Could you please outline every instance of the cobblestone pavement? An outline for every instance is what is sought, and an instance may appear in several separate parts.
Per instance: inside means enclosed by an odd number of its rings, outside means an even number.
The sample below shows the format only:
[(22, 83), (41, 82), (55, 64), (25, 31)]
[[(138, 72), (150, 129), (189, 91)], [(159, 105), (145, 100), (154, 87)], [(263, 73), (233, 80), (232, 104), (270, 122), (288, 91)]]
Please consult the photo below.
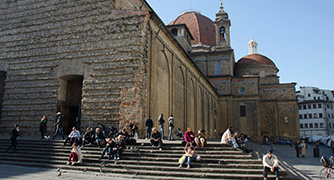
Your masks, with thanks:
[[(322, 168), (323, 168), (320, 162), (320, 158), (321, 156), (325, 156), (330, 157), (332, 154), (331, 149), (322, 145), (320, 146), (319, 147), (320, 157), (313, 157), (313, 151), (314, 145), (309, 144), (307, 150), (305, 159), (300, 157), (298, 158), (297, 159), (295, 151), (294, 146), (292, 147), (289, 145), (273, 145), (273, 151), (277, 156), (280, 161), (280, 165), (283, 167), (288, 168), (288, 170), (291, 173), (296, 175), (303, 179), (308, 180), (315, 179), (319, 179), (319, 173)], [(256, 150), (262, 153), (263, 154), (265, 154), (268, 149), (270, 149), (270, 145), (264, 145), (254, 144)]]

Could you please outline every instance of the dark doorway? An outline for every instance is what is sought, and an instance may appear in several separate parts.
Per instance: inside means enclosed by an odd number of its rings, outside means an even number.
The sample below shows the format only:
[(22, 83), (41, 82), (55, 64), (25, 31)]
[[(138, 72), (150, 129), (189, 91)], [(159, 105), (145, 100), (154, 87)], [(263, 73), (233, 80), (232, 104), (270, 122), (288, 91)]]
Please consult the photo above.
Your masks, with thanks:
[(6, 76), (6, 72), (4, 71), (0, 71), (0, 121), (2, 118), (2, 105), (3, 101), (4, 89)]
[[(72, 128), (72, 127), (76, 127), (79, 131), (80, 129), (81, 107), (82, 92), (83, 76), (66, 76), (68, 77), (63, 77), (60, 84), (60, 89), (63, 89), (59, 92), (62, 92), (64, 97), (66, 101), (60, 101), (60, 110), (63, 115), (63, 129), (65, 134), (69, 134), (71, 132)], [(65, 92), (66, 93), (65, 97), (64, 96)]]

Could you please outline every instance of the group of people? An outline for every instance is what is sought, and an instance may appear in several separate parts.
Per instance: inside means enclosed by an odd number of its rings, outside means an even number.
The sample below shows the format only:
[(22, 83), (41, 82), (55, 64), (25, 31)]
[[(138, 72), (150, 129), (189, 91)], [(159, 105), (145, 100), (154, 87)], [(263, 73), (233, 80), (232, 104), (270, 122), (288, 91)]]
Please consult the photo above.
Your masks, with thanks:
[(180, 162), (179, 168), (183, 167), (187, 161), (187, 169), (189, 169), (191, 165), (191, 162), (196, 159), (199, 159), (199, 156), (194, 152), (196, 152), (196, 148), (200, 148), (205, 146), (207, 143), (205, 136), (205, 130), (201, 129), (198, 132), (198, 134), (197, 137), (189, 126), (184, 134), (184, 140), (181, 144), (185, 145), (184, 152), (185, 152), (183, 156), (179, 159), (179, 164)]
[[(108, 134), (106, 136), (106, 131), (105, 126), (100, 122), (94, 132), (92, 128), (87, 128), (87, 130), (82, 137), (80, 133), (75, 127), (72, 128), (72, 132), (65, 138), (62, 130), (62, 116), (60, 112), (56, 113), (55, 132), (51, 139), (54, 139), (59, 133), (64, 140), (63, 146), (70, 142), (72, 146), (71, 153), (66, 164), (71, 165), (82, 162), (82, 154), (81, 149), (83, 146), (96, 144), (99, 148), (104, 147), (99, 159), (103, 159), (104, 155), (108, 155), (108, 161), (113, 156), (115, 160), (119, 160), (122, 152), (126, 149), (126, 145), (134, 145), (136, 144), (138, 125), (127, 122), (124, 128), (119, 133), (115, 127), (111, 126)], [(204, 147), (206, 144), (205, 130), (201, 129), (199, 130), (197, 136), (189, 126), (184, 134), (184, 140), (181, 144), (185, 146), (184, 150), (184, 154), (179, 160), (179, 168), (183, 167), (187, 162), (187, 168), (190, 168), (191, 162), (195, 159), (200, 157), (196, 155), (196, 148)], [(158, 146), (159, 150), (162, 150), (164, 133), (164, 123), (163, 114), (161, 114), (158, 119), (158, 123), (160, 131), (153, 127), (153, 122), (150, 116), (145, 122), (146, 130), (146, 141), (149, 137), (151, 146)], [(234, 149), (240, 149), (248, 153), (252, 151), (243, 146), (247, 139), (242, 133), (239, 137), (239, 133), (233, 131), (232, 127), (229, 127), (222, 136), (221, 141), (222, 144), (231, 144)], [(267, 179), (267, 172), (270, 171), (276, 174), (276, 179), (279, 179), (278, 170), (278, 158), (273, 154), (272, 150), (268, 150), (267, 154), (263, 157), (264, 173), (264, 179)], [(12, 143), (7, 150), (12, 148), (15, 150), (17, 144), (16, 137), (21, 136), (19, 133), (19, 125), (14, 125), (14, 129), (12, 131), (12, 135), (10, 139)], [(304, 158), (307, 146), (303, 140), (301, 143), (297, 142), (295, 146), (298, 158), (301, 153)], [(45, 135), (47, 121), (47, 117), (45, 114), (40, 121), (40, 126), (41, 138), (48, 138)], [(173, 132), (174, 124), (174, 117), (171, 115), (168, 120), (169, 131), (168, 140), (174, 140)], [(175, 132), (177, 136), (183, 139), (183, 134), (180, 128)]]
[[(149, 116), (145, 123), (146, 129), (146, 140), (151, 138), (151, 132), (152, 134), (154, 124), (152, 118), (151, 120), (151, 116)], [(173, 141), (174, 139), (175, 141), (173, 132), (174, 126), (174, 118), (172, 113), (168, 119), (168, 130), (169, 128), (168, 140)], [(160, 129), (161, 138), (164, 139), (164, 127), (165, 121), (163, 117), (163, 114), (160, 114), (157, 121), (158, 124)], [(179, 134), (180, 128), (176, 131), (176, 135), (182, 138), (182, 135)]]
[(300, 141), (302, 142), (298, 141), (295, 143), (296, 157), (299, 157), (301, 153), (301, 157), (304, 158), (305, 158), (306, 153), (307, 145), (305, 142), (305, 140)]
[(233, 127), (229, 127), (223, 134), (221, 140), (221, 144), (223, 144), (227, 145), (232, 144), (233, 149), (235, 150), (240, 149), (247, 153), (249, 153), (253, 151), (245, 147), (245, 142), (249, 140), (248, 139), (244, 134), (240, 134), (236, 131), (234, 132), (232, 128)]

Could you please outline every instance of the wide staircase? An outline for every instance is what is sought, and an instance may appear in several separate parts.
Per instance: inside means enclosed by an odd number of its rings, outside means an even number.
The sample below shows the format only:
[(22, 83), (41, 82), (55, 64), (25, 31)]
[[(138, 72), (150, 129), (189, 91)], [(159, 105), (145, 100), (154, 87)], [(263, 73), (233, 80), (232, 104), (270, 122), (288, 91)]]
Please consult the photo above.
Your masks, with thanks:
[[(173, 179), (177, 180), (182, 179), (263, 179), (262, 174), (263, 172), (261, 159), (257, 157), (253, 157), (252, 153), (246, 154), (241, 151), (234, 151), (232, 147), (222, 146), (218, 143), (209, 142), (208, 146), (196, 150), (196, 154), (200, 155), (201, 161), (193, 161), (190, 169), (182, 168), (178, 168), (179, 164), (178, 161), (184, 151), (181, 143), (176, 141), (165, 143), (162, 151), (149, 145), (148, 141), (141, 140), (137, 145), (127, 147), (127, 150), (122, 153), (121, 159), (116, 161), (107, 159), (106, 155), (102, 160), (98, 160), (103, 149), (95, 147), (82, 147), (83, 159), (83, 163), (77, 164), (73, 166), (66, 164), (71, 148), (69, 145), (62, 147), (62, 141), (57, 141), (35, 140), (31, 139), (27, 140), (18, 140), (18, 145), (15, 151), (11, 150), (5, 152), (10, 143), (9, 139), (0, 139), (0, 164), (7, 164), (34, 167), (59, 168), (62, 170), (70, 170), (85, 171), (100, 173), (107, 175), (126, 178), (149, 179)], [(280, 172), (282, 179), (299, 179), (290, 175), (285, 171), (281, 167)], [(268, 176), (274, 179), (274, 175)]]

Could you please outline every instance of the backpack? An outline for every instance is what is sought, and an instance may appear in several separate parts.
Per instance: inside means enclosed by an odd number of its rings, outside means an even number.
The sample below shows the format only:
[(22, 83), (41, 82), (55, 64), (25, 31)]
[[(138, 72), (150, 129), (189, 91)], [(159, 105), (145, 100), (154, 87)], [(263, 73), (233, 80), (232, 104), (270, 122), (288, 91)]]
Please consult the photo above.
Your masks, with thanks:
[(322, 156), (320, 160), (321, 164), (325, 167), (327, 168), (331, 166), (330, 165), (329, 159), (324, 156)]
[(175, 119), (169, 119), (168, 122), (169, 126), (174, 127), (173, 120)]

